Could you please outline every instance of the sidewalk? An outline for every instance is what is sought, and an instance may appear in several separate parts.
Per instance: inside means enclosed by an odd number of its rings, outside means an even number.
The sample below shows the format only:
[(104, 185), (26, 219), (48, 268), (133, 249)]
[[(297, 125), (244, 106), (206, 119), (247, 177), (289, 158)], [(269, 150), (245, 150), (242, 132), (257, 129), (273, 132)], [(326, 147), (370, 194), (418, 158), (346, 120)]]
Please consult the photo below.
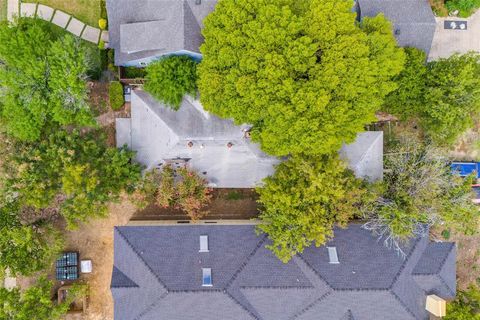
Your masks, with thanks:
[(15, 18), (14, 17), (19, 15), (19, 0), (8, 0), (7, 5), (7, 18), (10, 22), (11, 21)]
[(9, 21), (13, 21), (14, 18), (18, 16), (24, 17), (37, 18), (50, 22), (64, 29), (74, 35), (94, 44), (99, 44), (100, 41), (108, 42), (108, 31), (103, 31), (96, 27), (87, 25), (69, 14), (42, 4), (32, 3), (20, 3), (20, 0), (8, 0), (8, 9), (7, 14)]
[[(429, 60), (434, 60), (440, 58), (446, 58), (455, 53), (466, 53), (469, 51), (475, 51), (480, 53), (480, 10), (477, 10), (477, 12), (469, 18), (465, 19), (456, 17), (436, 18), (437, 24), (436, 29), (429, 56)], [(444, 21), (446, 20), (467, 21), (467, 30), (450, 30), (444, 29)]]

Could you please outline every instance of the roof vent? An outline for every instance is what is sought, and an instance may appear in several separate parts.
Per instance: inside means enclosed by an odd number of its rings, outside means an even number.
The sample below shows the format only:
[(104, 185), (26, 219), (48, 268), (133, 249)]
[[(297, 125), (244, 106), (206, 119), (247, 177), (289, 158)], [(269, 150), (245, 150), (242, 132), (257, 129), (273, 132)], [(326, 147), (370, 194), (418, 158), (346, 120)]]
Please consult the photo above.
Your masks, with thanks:
[(202, 268), (202, 286), (204, 286), (208, 287), (212, 286), (212, 279), (211, 268)]
[(192, 141), (189, 141), (187, 145), (189, 148), (192, 148), (193, 146), (194, 145)]
[(200, 248), (199, 252), (209, 252), (208, 245), (208, 236), (206, 235), (200, 235)]
[(446, 316), (446, 301), (443, 299), (435, 295), (428, 295), (426, 301), (426, 310), (430, 313), (436, 317), (442, 317)]
[(328, 251), (329, 259), (329, 263), (332, 264), (339, 264), (339, 262), (336, 247), (327, 247)]
[(395, 29), (395, 33), (394, 31), (395, 35), (400, 35), (401, 32), (400, 29)]
[(231, 149), (233, 147), (233, 143), (232, 142), (228, 142), (227, 144), (227, 148)]
[(202, 4), (201, 3), (201, 0), (195, 0), (195, 4), (198, 5)]

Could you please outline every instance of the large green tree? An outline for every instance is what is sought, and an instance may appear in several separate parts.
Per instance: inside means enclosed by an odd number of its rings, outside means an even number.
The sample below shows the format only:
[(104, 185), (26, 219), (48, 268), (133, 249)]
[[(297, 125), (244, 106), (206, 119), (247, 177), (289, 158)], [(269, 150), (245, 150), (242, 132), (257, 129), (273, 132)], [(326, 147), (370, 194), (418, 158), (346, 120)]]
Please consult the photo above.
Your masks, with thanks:
[(415, 48), (405, 48), (406, 60), (405, 66), (402, 72), (394, 78), (398, 86), (398, 88), (387, 96), (385, 100), (385, 110), (391, 113), (399, 116), (404, 120), (417, 116), (425, 104), (424, 98), (426, 87), (426, 77), (427, 71), (426, 60), (427, 58), (424, 52)]
[(76, 286), (70, 290), (66, 301), (60, 304), (55, 303), (52, 299), (51, 293), (53, 284), (42, 277), (38, 283), (22, 292), (17, 288), (9, 290), (0, 287), (0, 320), (56, 320), (60, 319), (66, 314), (69, 309), (70, 305), (76, 297), (86, 294), (84, 287)]
[(360, 216), (363, 202), (368, 203), (368, 195), (358, 179), (354, 177), (352, 172), (346, 169), (345, 164), (335, 155), (325, 155), (313, 157), (293, 157), (279, 165), (274, 175), (265, 179), (265, 185), (258, 189), (262, 223), (258, 226), (258, 230), (267, 234), (272, 243), (267, 246), (282, 262), (288, 262), (296, 253), (300, 253), (313, 243), (317, 246), (322, 245), (333, 236), (333, 228), (335, 224), (346, 226), (347, 222), (355, 216)]
[(473, 126), (473, 120), (478, 119), (478, 113), (480, 109), (480, 55), (473, 53), (462, 55), (454, 55), (448, 58), (425, 63), (426, 55), (417, 49), (409, 48), (407, 52), (407, 62), (404, 70), (395, 79), (399, 88), (390, 94), (385, 101), (385, 110), (398, 115), (403, 119), (417, 119), (428, 137), (435, 143), (441, 145), (448, 145), (454, 142), (467, 129)]
[(140, 178), (140, 165), (130, 163), (134, 153), (125, 149), (107, 148), (100, 132), (81, 134), (77, 131), (67, 132), (63, 130), (51, 135), (48, 140), (43, 140), (35, 144), (27, 143), (18, 148), (18, 153), (13, 157), (13, 161), (18, 164), (19, 170), (12, 179), (13, 188), (18, 193), (19, 201), (24, 205), (40, 209), (46, 208), (56, 202), (60, 202), (60, 212), (72, 226), (78, 221), (85, 221), (88, 217), (103, 216), (106, 212), (106, 206), (109, 202), (117, 199), (123, 190), (131, 192)]
[(19, 19), (16, 23), (12, 24), (5, 22), (0, 23), (0, 84), (2, 88), (2, 103), (0, 107), (0, 114), (2, 122), (6, 125), (9, 134), (19, 139), (29, 141), (38, 140), (47, 129), (55, 130), (60, 125), (90, 125), (94, 123), (92, 115), (86, 101), (86, 85), (85, 81), (87, 68), (84, 48), (79, 40), (68, 34), (60, 38), (48, 28), (46, 24), (33, 19)]
[(21, 219), (22, 214), (20, 204), (15, 200), (11, 194), (5, 194), (0, 205), (0, 268), (4, 270), (9, 268), (12, 273), (17, 274), (29, 275), (33, 273), (49, 267), (54, 260), (61, 249), (63, 243), (59, 233), (51, 227), (40, 217), (39, 211), (33, 209), (34, 219), (29, 221)]
[(447, 59), (441, 59), (428, 64), (428, 71), (426, 79), (427, 83), (424, 107), (420, 115), (422, 119), (423, 126), (431, 138), (438, 143), (452, 143), (467, 129), (473, 125), (473, 119), (478, 118), (478, 113), (480, 110), (480, 54), (470, 53), (463, 55), (455, 55)]
[(351, 142), (364, 125), (375, 120), (374, 114), (382, 104), (384, 96), (396, 87), (390, 79), (401, 71), (404, 63), (404, 52), (397, 47), (391, 31), (391, 25), (384, 17), (366, 18), (359, 26), (352, 11), (353, 2), (346, 0), (274, 0), (225, 0), (218, 3), (214, 12), (206, 18), (204, 31), (205, 41), (201, 48), (203, 59), (198, 68), (200, 97), (205, 109), (225, 118), (233, 118), (236, 123), (249, 123), (253, 125), (252, 138), (261, 143), (264, 151), (277, 156), (302, 153), (311, 155), (326, 154), (339, 150), (342, 142)]

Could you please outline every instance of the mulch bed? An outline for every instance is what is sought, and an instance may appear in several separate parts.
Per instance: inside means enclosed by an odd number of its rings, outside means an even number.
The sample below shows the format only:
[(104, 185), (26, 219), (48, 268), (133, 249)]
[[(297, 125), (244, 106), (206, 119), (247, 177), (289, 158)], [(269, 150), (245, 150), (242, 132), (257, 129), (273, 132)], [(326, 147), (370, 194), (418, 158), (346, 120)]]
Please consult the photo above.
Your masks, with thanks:
[[(214, 189), (213, 194), (212, 203), (205, 209), (210, 213), (200, 220), (242, 220), (256, 218), (259, 214), (256, 201), (258, 197), (254, 189)], [(163, 208), (151, 203), (146, 208), (135, 213), (131, 219), (136, 221), (153, 220), (189, 220), (188, 216), (180, 210), (175, 210), (171, 208)]]

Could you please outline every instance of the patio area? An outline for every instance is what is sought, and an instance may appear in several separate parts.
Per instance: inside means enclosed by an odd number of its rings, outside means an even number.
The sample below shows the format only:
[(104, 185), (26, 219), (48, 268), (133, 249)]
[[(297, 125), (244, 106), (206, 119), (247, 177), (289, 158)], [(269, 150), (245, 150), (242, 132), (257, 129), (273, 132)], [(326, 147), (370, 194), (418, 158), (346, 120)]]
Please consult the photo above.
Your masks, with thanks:
[[(454, 17), (447, 17), (443, 18), (437, 17), (436, 20), (437, 24), (430, 52), (428, 59), (431, 61), (441, 58), (446, 58), (455, 53), (466, 53), (470, 51), (480, 52), (480, 10), (479, 10), (469, 18), (465, 19)], [(457, 29), (453, 30), (445, 29), (444, 26), (445, 21), (467, 21), (467, 30), (462, 30)]]

